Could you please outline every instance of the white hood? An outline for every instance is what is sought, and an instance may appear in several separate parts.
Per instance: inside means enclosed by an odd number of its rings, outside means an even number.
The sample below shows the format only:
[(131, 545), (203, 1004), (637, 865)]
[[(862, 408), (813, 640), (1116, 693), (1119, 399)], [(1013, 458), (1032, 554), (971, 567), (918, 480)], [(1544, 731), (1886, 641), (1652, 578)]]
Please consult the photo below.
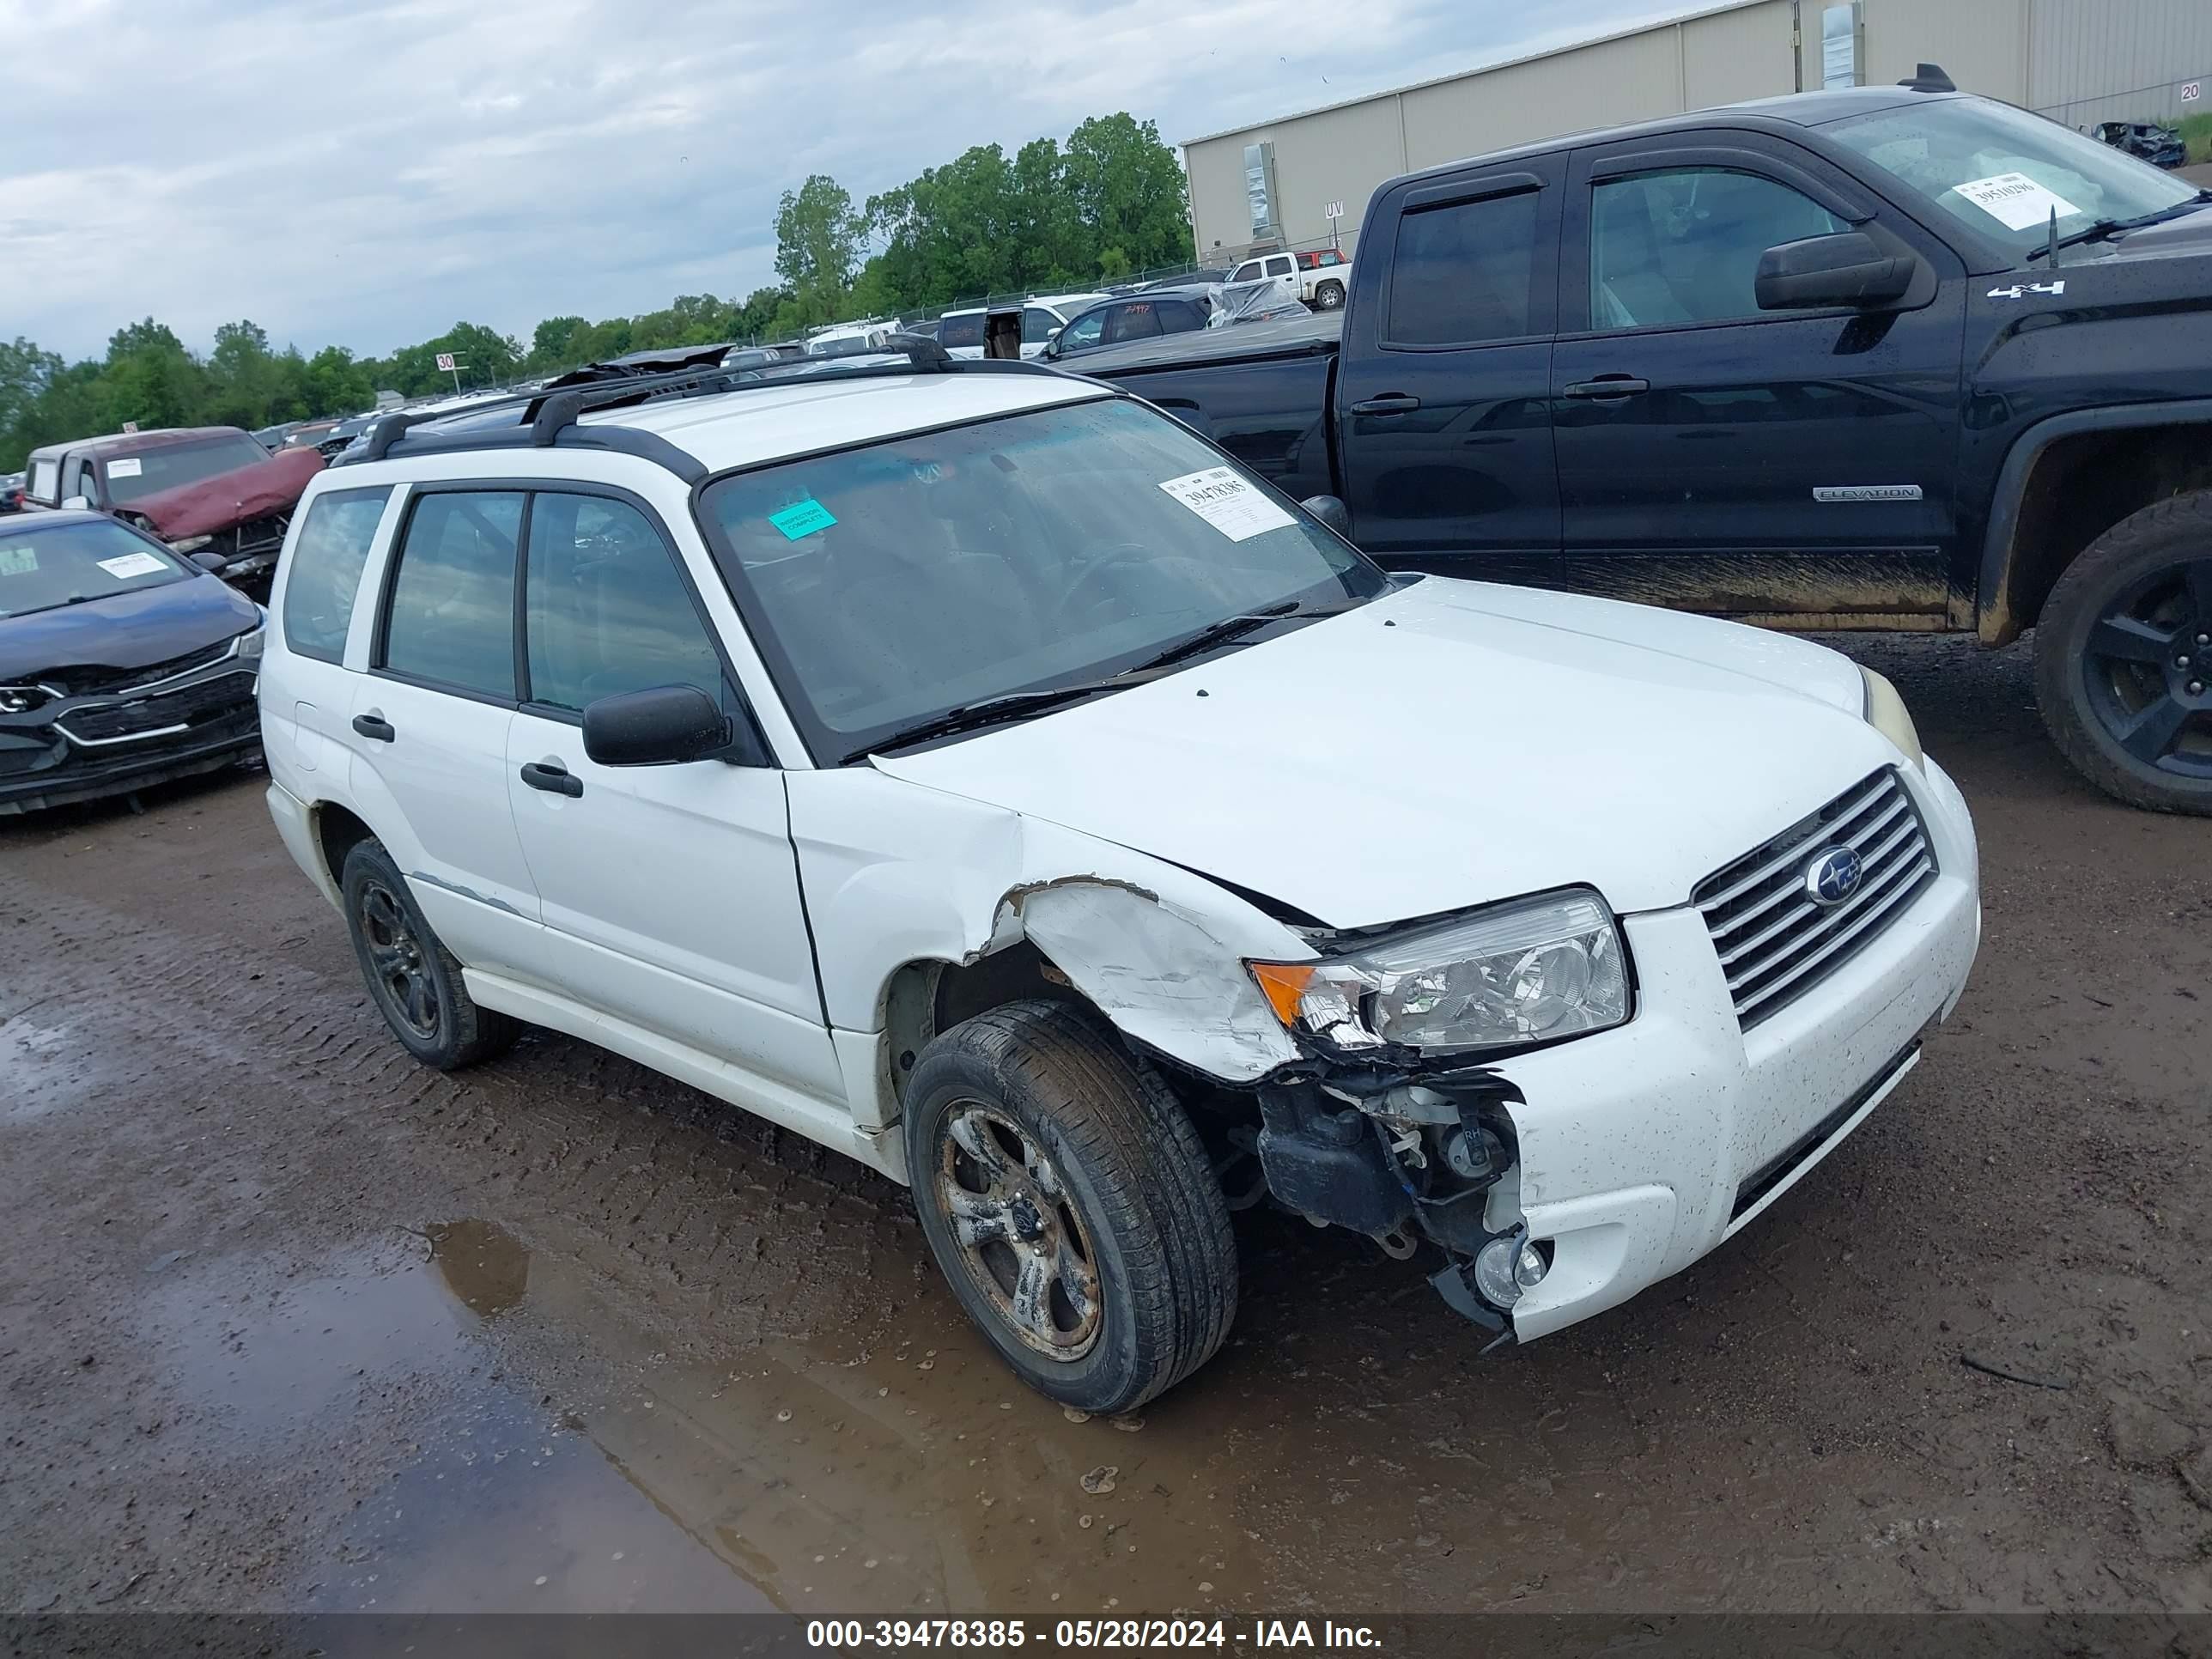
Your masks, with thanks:
[(1569, 884), (1593, 884), (1620, 914), (1680, 905), (1697, 882), (1899, 755), (1861, 718), (1863, 684), (1854, 665), (1825, 648), (1749, 628), (1608, 601), (1431, 577), (1354, 611), (1226, 653), (1148, 684), (928, 750), (874, 760), (884, 773), (1060, 824), (1273, 897), (1338, 928), (1391, 923)]

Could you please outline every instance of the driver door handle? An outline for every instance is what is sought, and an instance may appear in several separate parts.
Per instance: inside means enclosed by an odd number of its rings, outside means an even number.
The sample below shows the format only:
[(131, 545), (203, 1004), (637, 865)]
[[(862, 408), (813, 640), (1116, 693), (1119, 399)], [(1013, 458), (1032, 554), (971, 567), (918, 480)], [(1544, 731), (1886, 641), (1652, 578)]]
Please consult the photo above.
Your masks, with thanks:
[(520, 767), (520, 775), (525, 784), (534, 789), (579, 799), (585, 791), (581, 779), (570, 773), (557, 761), (544, 763), (528, 763)]
[(1419, 398), (1405, 394), (1385, 394), (1350, 404), (1350, 412), (1358, 415), (1389, 416), (1413, 412), (1421, 408)]
[(1650, 391), (1649, 380), (1625, 375), (1609, 375), (1587, 381), (1571, 383), (1563, 387), (1561, 395), (1566, 398), (1586, 399), (1622, 398)]
[(353, 717), (351, 726), (357, 733), (370, 739), (387, 743), (395, 741), (396, 729), (378, 713), (373, 711)]

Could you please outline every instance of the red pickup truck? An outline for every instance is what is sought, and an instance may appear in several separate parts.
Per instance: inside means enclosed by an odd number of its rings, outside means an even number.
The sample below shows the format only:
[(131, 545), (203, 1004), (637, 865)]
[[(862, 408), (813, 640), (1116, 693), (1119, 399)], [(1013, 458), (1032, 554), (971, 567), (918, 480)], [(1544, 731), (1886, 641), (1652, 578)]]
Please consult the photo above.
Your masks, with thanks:
[(111, 513), (138, 526), (258, 600), (265, 598), (293, 508), (323, 459), (313, 448), (288, 449), (271, 455), (253, 436), (234, 427), (202, 427), (118, 434), (45, 446), (30, 453), (23, 505), (32, 509), (80, 505)]

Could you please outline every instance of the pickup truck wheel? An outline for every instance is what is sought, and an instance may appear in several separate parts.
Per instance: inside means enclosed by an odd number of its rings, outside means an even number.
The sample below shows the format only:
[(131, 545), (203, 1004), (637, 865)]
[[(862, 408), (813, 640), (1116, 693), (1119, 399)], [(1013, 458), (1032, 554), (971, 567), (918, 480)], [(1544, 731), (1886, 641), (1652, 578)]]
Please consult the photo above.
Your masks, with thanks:
[(1315, 305), (1317, 309), (1324, 311), (1341, 308), (1345, 301), (1345, 291), (1340, 282), (1331, 280), (1319, 284), (1315, 290)]
[(370, 839), (356, 844), (344, 860), (341, 884), (349, 927), (360, 966), (374, 1001), (403, 1044), (421, 1061), (441, 1070), (452, 1070), (486, 1060), (512, 1045), (521, 1028), (512, 1018), (477, 1006), (465, 990), (460, 965), (433, 933), (396, 866), (380, 843)]
[(2212, 816), (2212, 489), (2173, 497), (2132, 514), (2084, 550), (2056, 584), (2038, 623), (2035, 668), (2039, 705), (2056, 744), (2080, 771), (2117, 799), (2152, 810)]
[(1024, 1001), (988, 1011), (934, 1037), (916, 1063), (906, 1095), (907, 1152), (914, 1198), (930, 1248), (960, 1304), (1005, 1361), (1033, 1388), (1063, 1404), (1095, 1413), (1129, 1411), (1200, 1367), (1224, 1341), (1235, 1313), (1238, 1271), (1226, 1205), (1195, 1129), (1152, 1066), (1128, 1054), (1086, 1012), (1060, 1002)]

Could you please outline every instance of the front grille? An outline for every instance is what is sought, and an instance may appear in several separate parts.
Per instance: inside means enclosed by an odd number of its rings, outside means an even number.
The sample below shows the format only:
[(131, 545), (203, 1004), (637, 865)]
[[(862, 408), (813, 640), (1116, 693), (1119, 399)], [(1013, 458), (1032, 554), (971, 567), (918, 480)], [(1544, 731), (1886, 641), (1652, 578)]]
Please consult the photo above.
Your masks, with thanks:
[(232, 717), (253, 714), (254, 674), (243, 670), (133, 702), (75, 710), (59, 718), (57, 723), (69, 738), (87, 744), (140, 734), (149, 734), (179, 726), (196, 727), (213, 726)]
[(152, 684), (219, 661), (233, 650), (236, 640), (228, 638), (167, 660), (127, 669), (94, 665), (65, 668), (34, 677), (70, 697), (122, 693), (136, 687)]
[[(1936, 861), (1917, 807), (1896, 771), (1887, 769), (1868, 778), (1806, 818), (1699, 883), (1692, 896), (1713, 939), (1741, 1024), (1747, 1030), (1814, 987), (1883, 931), (1936, 875)], [(1806, 890), (1806, 870), (1815, 854), (1838, 845), (1852, 848), (1862, 863), (1859, 884), (1843, 902), (1831, 907), (1815, 902)]]

